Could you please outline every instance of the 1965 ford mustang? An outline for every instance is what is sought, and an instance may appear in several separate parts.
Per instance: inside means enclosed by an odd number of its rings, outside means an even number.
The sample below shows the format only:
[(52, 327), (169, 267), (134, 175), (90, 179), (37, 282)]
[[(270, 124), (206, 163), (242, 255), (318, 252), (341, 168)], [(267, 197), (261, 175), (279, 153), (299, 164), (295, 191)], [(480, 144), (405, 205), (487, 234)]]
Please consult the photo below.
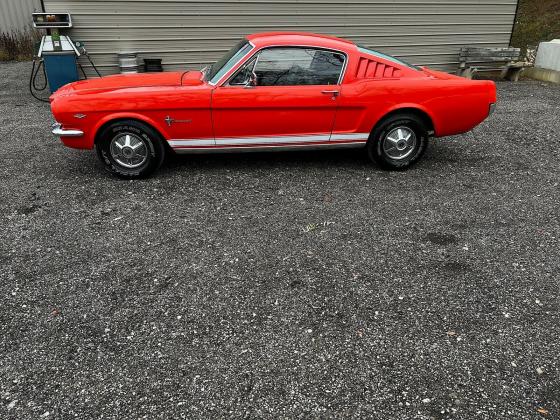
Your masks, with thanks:
[(51, 96), (51, 109), (56, 121), (52, 131), (69, 147), (84, 149), (95, 148), (100, 159), (111, 172), (126, 179), (147, 176), (159, 167), (167, 152), (188, 153), (319, 148), (363, 148), (372, 160), (389, 169), (404, 169), (418, 161), (426, 149), (429, 138), (446, 136), (469, 131), (489, 116), (497, 102), (494, 82), (469, 80), (437, 71), (410, 65), (395, 58), (338, 38), (304, 33), (264, 33), (249, 36), (238, 43), (217, 62), (201, 71), (172, 72), (119, 75), (81, 81), (66, 85)]

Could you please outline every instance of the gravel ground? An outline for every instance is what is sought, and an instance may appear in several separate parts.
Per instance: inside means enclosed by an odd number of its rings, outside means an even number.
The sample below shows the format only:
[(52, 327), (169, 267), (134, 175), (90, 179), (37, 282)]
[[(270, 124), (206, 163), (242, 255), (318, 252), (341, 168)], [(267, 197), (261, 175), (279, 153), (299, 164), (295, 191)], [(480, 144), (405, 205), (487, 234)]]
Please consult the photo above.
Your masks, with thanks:
[(521, 419), (560, 418), (560, 234), (559, 217), (560, 87), (538, 82), (498, 83), (499, 106), (495, 114), (469, 134), (434, 141), (423, 162), (405, 173), (389, 173), (369, 164), (359, 151), (177, 157), (166, 163), (154, 179), (124, 182), (105, 173), (92, 152), (68, 149), (51, 136), (49, 107), (30, 98), (26, 86), (30, 63), (0, 64), (0, 228), (0, 419), (54, 418), (153, 419), (185, 418), (362, 417), (401, 419)]

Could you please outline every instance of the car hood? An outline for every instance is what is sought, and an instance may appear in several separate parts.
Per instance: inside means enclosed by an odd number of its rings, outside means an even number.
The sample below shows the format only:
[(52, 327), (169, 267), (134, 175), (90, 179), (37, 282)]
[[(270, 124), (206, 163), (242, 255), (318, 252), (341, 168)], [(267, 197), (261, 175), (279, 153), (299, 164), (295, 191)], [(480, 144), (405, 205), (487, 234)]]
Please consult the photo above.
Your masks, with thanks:
[(59, 89), (51, 96), (51, 100), (58, 96), (64, 96), (75, 93), (88, 93), (94, 91), (106, 91), (129, 88), (167, 86), (173, 86), (201, 84), (201, 73), (197, 71), (189, 71), (187, 72), (169, 72), (147, 73), (121, 74), (117, 75), (105, 76), (100, 78), (88, 79), (68, 84)]

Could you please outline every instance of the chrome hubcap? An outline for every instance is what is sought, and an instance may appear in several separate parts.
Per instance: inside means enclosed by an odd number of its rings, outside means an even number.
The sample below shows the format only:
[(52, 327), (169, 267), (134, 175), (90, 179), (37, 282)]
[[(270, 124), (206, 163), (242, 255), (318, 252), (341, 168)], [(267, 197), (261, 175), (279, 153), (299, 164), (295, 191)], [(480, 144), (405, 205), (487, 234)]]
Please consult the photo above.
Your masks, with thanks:
[(415, 148), (417, 141), (415, 134), (410, 128), (402, 126), (404, 127), (398, 127), (389, 132), (384, 139), (383, 146), (384, 153), (390, 158), (396, 160), (400, 160), (405, 158), (412, 154)]
[(115, 161), (124, 167), (129, 168), (137, 168), (146, 162), (148, 155), (148, 149), (145, 142), (142, 138), (130, 133), (120, 133), (111, 140), (110, 147), (111, 155)]

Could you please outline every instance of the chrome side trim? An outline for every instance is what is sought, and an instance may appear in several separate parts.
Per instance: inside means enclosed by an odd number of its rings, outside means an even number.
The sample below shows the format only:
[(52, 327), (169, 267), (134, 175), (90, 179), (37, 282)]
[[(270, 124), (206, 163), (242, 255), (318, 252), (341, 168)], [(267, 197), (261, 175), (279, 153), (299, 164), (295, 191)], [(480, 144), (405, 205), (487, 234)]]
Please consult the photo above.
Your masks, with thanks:
[(317, 150), (326, 149), (347, 149), (360, 148), (364, 147), (366, 142), (362, 141), (357, 141), (353, 142), (325, 144), (302, 144), (285, 146), (287, 145), (272, 145), (250, 146), (224, 147), (203, 147), (175, 148), (174, 151), (178, 154), (202, 154), (225, 153), (245, 153), (252, 152), (275, 151)]
[(169, 145), (172, 147), (180, 147), (203, 146), (214, 146), (215, 142), (213, 138), (206, 139), (180, 139), (168, 140)]
[(53, 134), (60, 137), (76, 137), (83, 136), (83, 131), (79, 130), (67, 130), (63, 129), (61, 124), (59, 123), (54, 123), (52, 126), (52, 134)]
[(291, 143), (312, 142), (322, 142), (329, 141), (331, 135), (327, 134), (319, 134), (321, 135), (297, 136), (288, 136), (268, 137), (234, 138), (216, 138), (216, 145), (220, 146), (223, 145), (232, 145), (255, 144)]
[(367, 141), (369, 138), (370, 133), (351, 133), (349, 134), (332, 134), (330, 139), (331, 141), (344, 140), (360, 140)]
[(171, 147), (195, 147), (224, 146), (233, 146), (246, 145), (249, 147), (278, 143), (283, 145), (287, 143), (316, 143), (334, 141), (360, 141), (364, 142), (368, 140), (369, 133), (328, 134), (327, 132), (323, 134), (296, 136), (277, 136), (255, 137), (233, 137), (197, 139), (172, 139), (168, 141)]

